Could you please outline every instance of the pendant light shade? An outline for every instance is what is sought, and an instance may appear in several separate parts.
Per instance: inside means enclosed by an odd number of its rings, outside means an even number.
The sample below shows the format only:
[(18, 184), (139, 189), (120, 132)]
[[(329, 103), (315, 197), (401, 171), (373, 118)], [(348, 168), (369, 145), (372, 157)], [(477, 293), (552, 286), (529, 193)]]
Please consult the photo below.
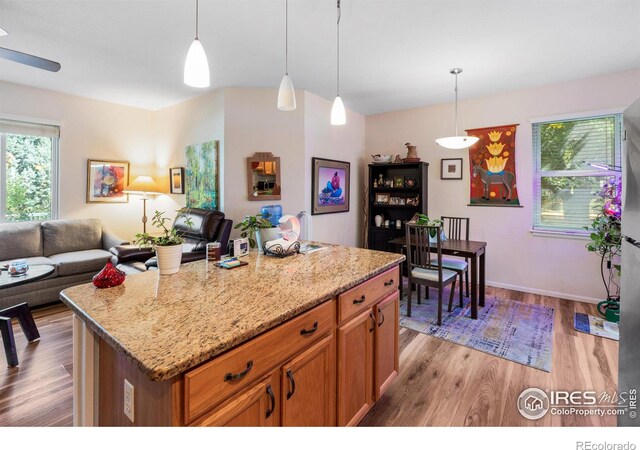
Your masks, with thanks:
[(443, 137), (435, 140), (436, 144), (445, 148), (457, 150), (467, 148), (478, 142), (479, 138), (474, 136), (458, 135), (458, 93), (457, 76), (462, 72), (462, 68), (454, 68), (450, 70), (451, 74), (455, 75), (455, 127), (455, 136)]
[(208, 61), (203, 47), (198, 36), (198, 19), (199, 7), (198, 0), (196, 0), (196, 36), (189, 49), (186, 57), (184, 69), (184, 83), (189, 86), (200, 88), (205, 88), (210, 86), (210, 78)]
[(332, 107), (331, 114), (331, 125), (346, 125), (346, 114), (345, 110), (344, 105), (340, 96), (338, 95), (335, 99)]
[(285, 74), (281, 81), (278, 94), (278, 102), (277, 106), (279, 110), (286, 111), (292, 111), (296, 109), (296, 99), (293, 84), (288, 74), (288, 0), (285, 0)]

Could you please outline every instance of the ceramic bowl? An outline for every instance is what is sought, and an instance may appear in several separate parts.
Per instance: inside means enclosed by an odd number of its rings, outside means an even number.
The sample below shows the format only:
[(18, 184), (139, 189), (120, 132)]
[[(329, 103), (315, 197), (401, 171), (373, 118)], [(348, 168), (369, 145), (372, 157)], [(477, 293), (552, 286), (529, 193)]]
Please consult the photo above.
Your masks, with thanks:
[(381, 162), (379, 163), (386, 162), (391, 162), (393, 155), (373, 155), (372, 157), (374, 162)]

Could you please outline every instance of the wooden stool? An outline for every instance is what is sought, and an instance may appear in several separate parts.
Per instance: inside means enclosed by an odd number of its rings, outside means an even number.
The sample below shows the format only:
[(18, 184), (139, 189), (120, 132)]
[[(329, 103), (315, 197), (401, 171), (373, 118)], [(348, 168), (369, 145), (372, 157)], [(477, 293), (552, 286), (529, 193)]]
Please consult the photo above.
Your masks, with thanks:
[(40, 338), (39, 333), (32, 315), (27, 303), (26, 302), (1, 310), (0, 311), (0, 331), (2, 336), (5, 353), (8, 366), (12, 367), (19, 365), (12, 326), (11, 318), (17, 318), (25, 336), (29, 342), (33, 341)]

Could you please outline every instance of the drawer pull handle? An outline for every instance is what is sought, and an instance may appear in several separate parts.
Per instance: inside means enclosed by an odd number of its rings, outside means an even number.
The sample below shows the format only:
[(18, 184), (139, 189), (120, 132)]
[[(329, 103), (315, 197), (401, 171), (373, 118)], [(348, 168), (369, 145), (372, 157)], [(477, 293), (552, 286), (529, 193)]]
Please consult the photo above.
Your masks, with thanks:
[(300, 332), (301, 335), (308, 335), (312, 334), (316, 332), (318, 328), (318, 321), (314, 322), (314, 323), (312, 328), (308, 330), (306, 329), (302, 329)]
[(266, 414), (266, 418), (268, 418), (271, 416), (275, 409), (276, 403), (274, 394), (271, 385), (267, 385), (266, 391), (270, 398), (271, 404), (271, 408), (267, 410)]
[(381, 327), (383, 324), (385, 320), (384, 314), (380, 308), (378, 308), (378, 312), (381, 318), (381, 322), (379, 324), (378, 322), (378, 327)]
[(364, 302), (365, 300), (365, 295), (363, 294), (360, 299), (355, 299), (353, 300), (353, 304), (360, 304)]
[(254, 361), (250, 360), (247, 362), (247, 366), (245, 370), (237, 374), (233, 374), (230, 372), (226, 373), (224, 377), (224, 381), (226, 382), (234, 380), (240, 380), (246, 376), (251, 370), (253, 366), (253, 362)]
[(287, 376), (290, 382), (291, 389), (287, 394), (287, 400), (291, 398), (295, 392), (296, 386), (292, 371), (291, 370), (287, 370)]
[(370, 331), (371, 334), (374, 330), (376, 323), (375, 317), (374, 316), (372, 312), (370, 312), (370, 317), (372, 320), (372, 325), (369, 331)]
[(392, 279), (387, 282), (384, 282), (384, 286), (392, 286), (394, 284), (394, 280)]

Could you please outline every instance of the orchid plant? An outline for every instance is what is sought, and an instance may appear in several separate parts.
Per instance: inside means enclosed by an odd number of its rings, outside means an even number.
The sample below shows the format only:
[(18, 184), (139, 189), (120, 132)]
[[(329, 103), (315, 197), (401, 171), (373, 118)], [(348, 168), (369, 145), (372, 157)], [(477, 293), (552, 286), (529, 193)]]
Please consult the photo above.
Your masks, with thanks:
[(601, 256), (601, 275), (607, 294), (607, 300), (619, 300), (620, 288), (615, 279), (620, 273), (620, 264), (614, 264), (614, 259), (620, 255), (622, 242), (621, 225), (621, 197), (622, 189), (620, 177), (611, 177), (603, 186), (597, 194), (600, 204), (600, 211), (589, 227), (584, 228), (590, 232), (590, 242), (585, 246), (588, 250)]

